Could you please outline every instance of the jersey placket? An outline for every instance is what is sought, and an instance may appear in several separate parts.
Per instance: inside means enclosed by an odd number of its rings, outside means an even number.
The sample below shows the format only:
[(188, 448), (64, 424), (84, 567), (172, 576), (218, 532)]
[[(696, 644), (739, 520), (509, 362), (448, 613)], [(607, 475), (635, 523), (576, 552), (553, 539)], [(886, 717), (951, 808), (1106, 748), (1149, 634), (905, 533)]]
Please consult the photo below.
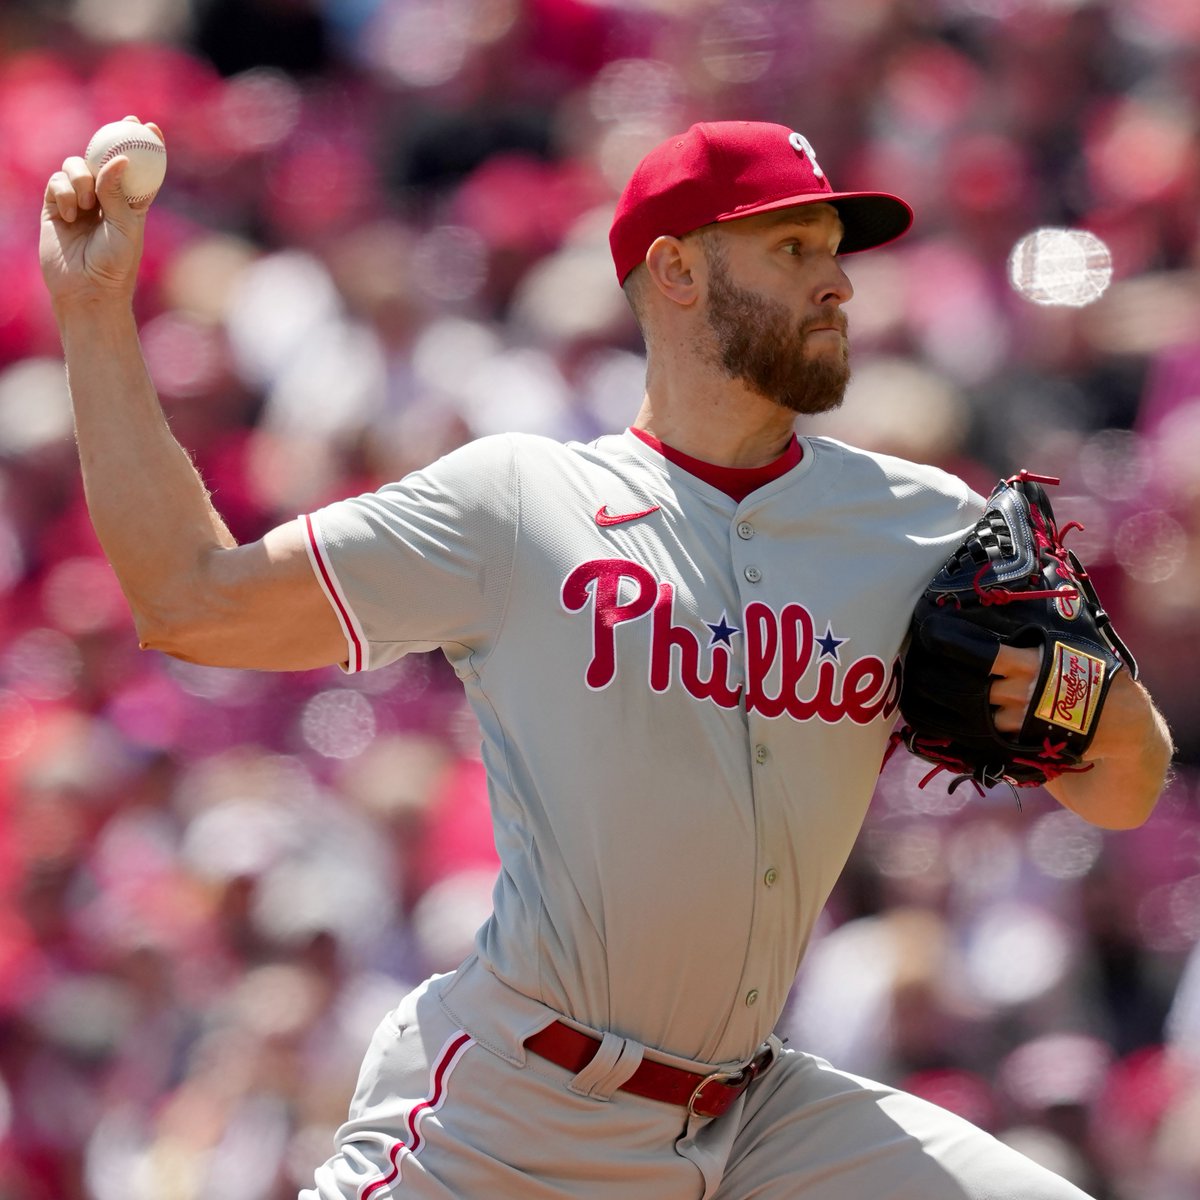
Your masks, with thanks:
[[(788, 871), (778, 859), (779, 851), (790, 843), (782, 818), (785, 798), (777, 773), (771, 746), (777, 737), (779, 718), (772, 720), (755, 711), (747, 711), (747, 738), (756, 840), (751, 917), (746, 954), (731, 1017), (730, 1033), (749, 1032), (756, 1041), (773, 1027), (772, 1017), (786, 997), (786, 984), (781, 987), (779, 963), (774, 962), (786, 936), (784, 915), (789, 905)], [(738, 509), (730, 529), (731, 564), (744, 626), (751, 606), (766, 603), (775, 582), (770, 577), (766, 549), (751, 515)], [(748, 697), (752, 665), (749, 660), (750, 636), (741, 637), (741, 673)]]

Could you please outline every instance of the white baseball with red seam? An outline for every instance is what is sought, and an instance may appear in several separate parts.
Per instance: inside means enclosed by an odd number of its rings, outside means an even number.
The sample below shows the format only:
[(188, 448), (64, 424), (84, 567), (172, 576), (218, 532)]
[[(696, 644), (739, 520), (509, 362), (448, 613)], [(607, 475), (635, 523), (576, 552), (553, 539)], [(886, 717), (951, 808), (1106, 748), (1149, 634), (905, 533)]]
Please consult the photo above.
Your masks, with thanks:
[(119, 156), (125, 156), (129, 160), (121, 184), (127, 200), (132, 204), (149, 201), (158, 191), (165, 177), (167, 157), (163, 142), (148, 126), (132, 121), (119, 121), (103, 125), (91, 138), (84, 155), (86, 163), (95, 176), (106, 163)]

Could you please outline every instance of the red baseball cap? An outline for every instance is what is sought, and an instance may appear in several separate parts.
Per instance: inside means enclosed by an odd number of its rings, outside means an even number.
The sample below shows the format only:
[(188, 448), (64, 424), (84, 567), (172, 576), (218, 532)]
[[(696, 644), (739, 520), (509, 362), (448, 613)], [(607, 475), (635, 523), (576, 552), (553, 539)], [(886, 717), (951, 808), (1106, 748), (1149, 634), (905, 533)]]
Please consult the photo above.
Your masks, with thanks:
[(768, 211), (811, 203), (833, 203), (846, 229), (838, 252), (842, 254), (865, 250), (890, 242), (908, 230), (914, 217), (909, 204), (888, 192), (835, 192), (818, 163), (808, 139), (784, 126), (764, 122), (731, 121), (693, 124), (686, 132), (666, 140), (642, 159), (620, 197), (610, 232), (611, 250), (620, 282), (643, 260), (652, 242), (661, 235), (680, 237), (707, 224), (733, 220)]

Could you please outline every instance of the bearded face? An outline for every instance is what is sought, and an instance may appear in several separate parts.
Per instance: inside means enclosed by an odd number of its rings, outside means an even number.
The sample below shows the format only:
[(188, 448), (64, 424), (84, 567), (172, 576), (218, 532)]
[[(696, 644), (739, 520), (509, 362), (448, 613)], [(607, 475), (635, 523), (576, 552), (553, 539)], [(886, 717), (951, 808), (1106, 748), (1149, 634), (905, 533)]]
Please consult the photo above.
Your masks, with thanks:
[(723, 252), (714, 241), (704, 246), (709, 269), (708, 322), (714, 334), (717, 361), (730, 378), (741, 381), (758, 394), (798, 414), (814, 415), (830, 411), (840, 406), (851, 374), (845, 340), (837, 353), (811, 349), (807, 343), (811, 329), (833, 325), (845, 336), (847, 324), (844, 312), (832, 305), (798, 323), (784, 304), (737, 286), (731, 279)]

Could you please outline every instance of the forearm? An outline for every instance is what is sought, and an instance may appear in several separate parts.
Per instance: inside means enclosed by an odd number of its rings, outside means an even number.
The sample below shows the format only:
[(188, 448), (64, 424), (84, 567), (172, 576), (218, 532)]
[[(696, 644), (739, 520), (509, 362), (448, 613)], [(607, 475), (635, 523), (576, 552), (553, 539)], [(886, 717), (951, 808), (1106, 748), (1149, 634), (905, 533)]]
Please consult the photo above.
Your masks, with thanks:
[(57, 311), (66, 361), (86, 500), (95, 531), (130, 603), (143, 642), (157, 629), (178, 620), (176, 610), (194, 590), (207, 552), (235, 543), (210, 501), (204, 485), (187, 454), (171, 434), (143, 360), (131, 306), (115, 297), (60, 306)]
[(1090, 822), (1111, 829), (1133, 828), (1147, 820), (1166, 782), (1173, 748), (1168, 726), (1144, 688), (1123, 671), (1114, 678), (1088, 758), (1093, 765), (1089, 771), (1065, 774), (1047, 785), (1047, 790), (1062, 804)]

